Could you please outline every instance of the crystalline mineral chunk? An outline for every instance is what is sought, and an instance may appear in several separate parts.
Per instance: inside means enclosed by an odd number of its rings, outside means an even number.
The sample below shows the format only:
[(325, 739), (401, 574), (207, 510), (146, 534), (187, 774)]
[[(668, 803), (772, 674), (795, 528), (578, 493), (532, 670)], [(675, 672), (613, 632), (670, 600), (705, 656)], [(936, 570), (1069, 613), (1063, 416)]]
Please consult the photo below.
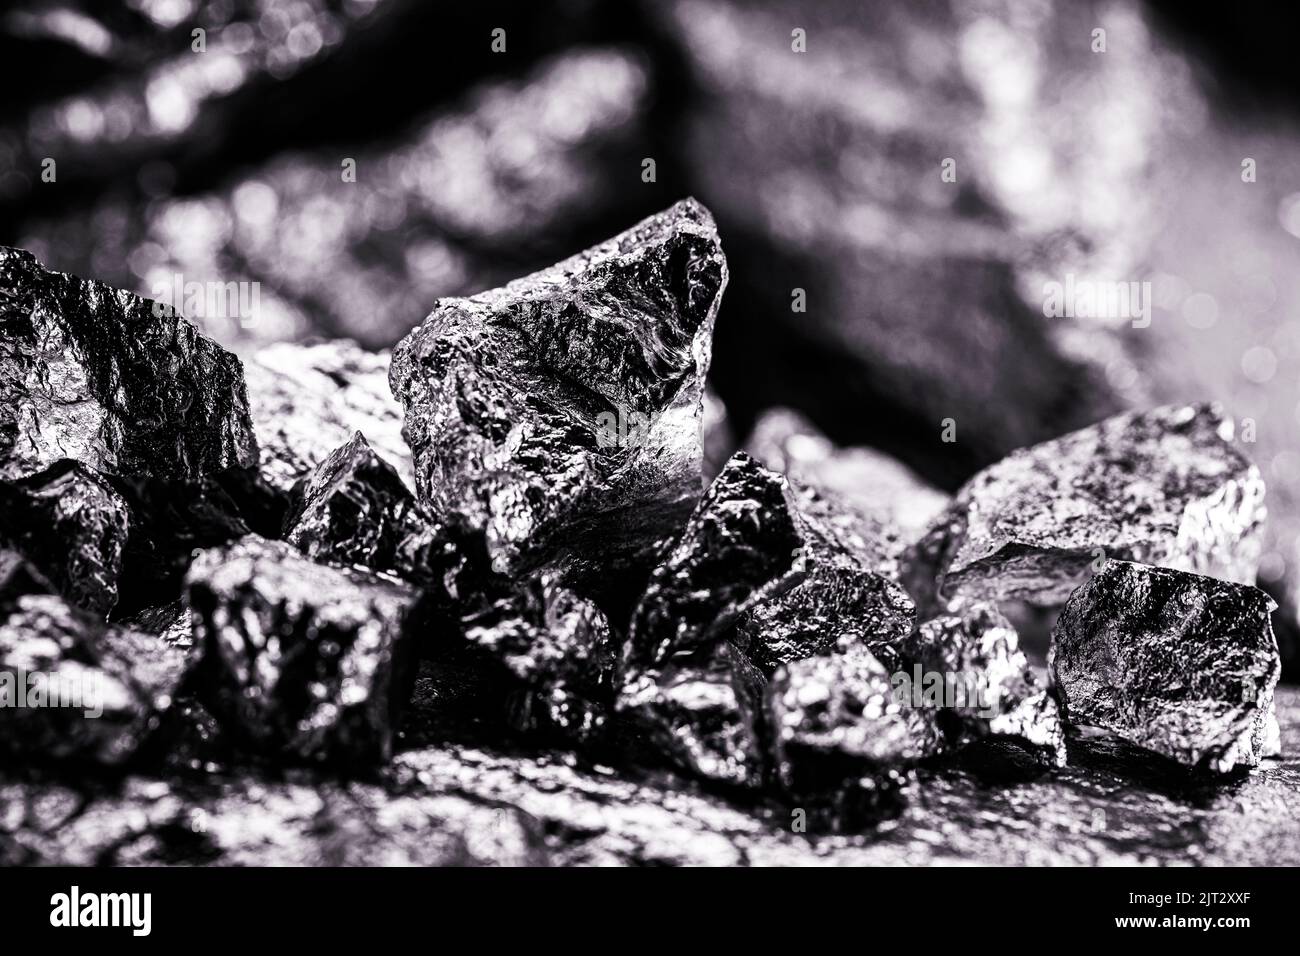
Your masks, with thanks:
[(75, 605), (104, 616), (117, 602), (119, 576), (128, 526), (127, 505), (120, 496), (97, 474), (74, 461), (64, 460), (28, 477), (0, 483), (0, 539), (17, 548), (54, 582), (65, 597)]
[(419, 593), (410, 586), (374, 573), (315, 564), (286, 543), (267, 541), (251, 535), (227, 547), (204, 551), (193, 563), (186, 580), (186, 601), (192, 610), (195, 639), (202, 656), (204, 699), (230, 731), (254, 748), (304, 762), (342, 761), (373, 762), (389, 757), (394, 720), (406, 701), (411, 675), (412, 643), (419, 638), (423, 622)]
[(31, 474), (61, 459), (71, 459), (108, 475), (191, 479), (254, 463), (257, 453), (239, 361), (167, 307), (100, 283), (44, 270), (30, 253), (0, 246), (0, 326), (5, 330), (0, 352), (0, 477), (11, 478)]
[(1101, 571), (1071, 594), (1053, 632), (1050, 671), (1067, 724), (1102, 728), (1129, 742), (1192, 767), (1224, 772), (1239, 766), (1253, 766), (1276, 745), (1277, 732), (1272, 699), (1281, 666), (1269, 616), (1275, 604), (1259, 589), (1176, 570), (1108, 560)]
[(1067, 755), (1057, 704), (1042, 685), (1020, 648), (1018, 636), (1011, 623), (990, 604), (974, 602), (954, 614), (944, 615), (925, 622), (905, 641), (904, 654), (913, 667), (907, 673), (907, 691), (924, 704), (929, 704), (932, 686), (938, 699), (934, 704), (957, 716), (960, 737), (989, 735), (1015, 738), (1042, 752), (1050, 764), (1063, 765)]
[(1018, 600), (1058, 607), (1096, 564), (1107, 557), (1177, 568), (1241, 583), (1254, 582), (1259, 555), (1259, 530), (1264, 517), (1264, 486), (1258, 470), (1232, 445), (1233, 425), (1215, 405), (1192, 405), (1125, 413), (1052, 441), (1024, 449), (977, 474), (958, 494), (952, 512), (940, 585), (943, 596)]
[(117, 766), (131, 758), (146, 740), (158, 716), (169, 707), (185, 673), (183, 655), (153, 637), (109, 625), (52, 594), (29, 593), (9, 599), (0, 610), (0, 726), (0, 748), (26, 761), (75, 761)]
[(417, 494), (441, 521), (485, 532), (494, 565), (508, 574), (559, 555), (605, 575), (613, 567), (641, 562), (652, 541), (678, 526), (701, 492), (700, 416), (714, 320), (726, 278), (726, 265), (710, 214), (694, 201), (683, 201), (599, 246), (536, 274), (470, 298), (440, 300), (428, 318), (395, 348), (389, 382), (406, 410), (404, 433), (414, 452)]
[(436, 556), (442, 546), (437, 525), (425, 516), (393, 466), (378, 456), (359, 431), (350, 440), (332, 452), (307, 478), (286, 521), (285, 539), (313, 559), (344, 565), (359, 565), (414, 580), (433, 574)]

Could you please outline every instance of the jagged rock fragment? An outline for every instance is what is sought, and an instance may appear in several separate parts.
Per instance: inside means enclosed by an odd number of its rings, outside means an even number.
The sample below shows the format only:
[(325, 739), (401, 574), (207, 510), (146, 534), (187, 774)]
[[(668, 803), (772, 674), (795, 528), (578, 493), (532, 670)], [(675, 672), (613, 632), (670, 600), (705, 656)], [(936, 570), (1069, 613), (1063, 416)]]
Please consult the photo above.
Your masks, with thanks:
[(508, 721), (520, 730), (552, 732), (577, 741), (591, 739), (603, 726), (613, 700), (618, 648), (604, 614), (596, 606), (560, 584), (553, 575), (539, 575), (523, 583), (510, 594), (466, 616), (462, 622), (463, 634), (461, 651), (504, 690)]
[(202, 656), (200, 682), (203, 700), (245, 746), (298, 761), (372, 763), (389, 757), (394, 722), (407, 699), (412, 673), (412, 646), (424, 624), (419, 593), (410, 586), (374, 573), (315, 564), (289, 545), (251, 535), (229, 546), (202, 552), (186, 577), (186, 602), (192, 610), (195, 639)]
[(170, 705), (184, 675), (184, 656), (152, 636), (109, 625), (53, 594), (30, 593), (7, 600), (0, 614), (0, 750), (27, 762), (72, 761), (119, 767), (137, 753)]
[(792, 800), (809, 802), (821, 820), (839, 829), (856, 829), (887, 808), (897, 784), (896, 770), (942, 751), (943, 741), (934, 710), (915, 706), (898, 698), (889, 671), (864, 645), (851, 641), (841, 641), (835, 652), (793, 661), (778, 668), (765, 692), (766, 719), (770, 728), (777, 778)]
[(427, 319), (395, 348), (390, 373), (391, 388), (406, 410), (404, 434), (414, 453), (417, 494), (440, 521), (484, 533), (495, 567), (512, 574), (544, 561), (570, 561), (594, 577), (643, 562), (652, 542), (675, 528), (697, 501), (701, 488), (700, 415), (714, 319), (726, 280), (726, 266), (710, 214), (696, 202), (683, 201), (606, 242), (546, 270), (470, 298), (440, 300)]
[(424, 514), (393, 466), (378, 456), (360, 431), (328, 455), (304, 481), (285, 524), (285, 539), (314, 560), (346, 565), (359, 565), (414, 580), (426, 579), (433, 574), (444, 545), (437, 525)]
[(957, 739), (997, 736), (1015, 738), (1041, 753), (1049, 764), (1063, 765), (1066, 757), (1065, 744), (1057, 703), (1039, 681), (1020, 648), (1016, 629), (993, 605), (976, 602), (955, 612), (926, 621), (905, 642), (904, 655), (912, 664), (901, 684), (917, 705), (940, 707), (955, 717)]
[(119, 625), (140, 632), (157, 636), (170, 646), (187, 652), (193, 645), (193, 638), (189, 610), (180, 600), (168, 604), (145, 608), (127, 618), (118, 621)]
[(1109, 560), (1100, 571), (1070, 596), (1053, 632), (1050, 673), (1068, 725), (1101, 728), (1137, 746), (1195, 768), (1223, 772), (1254, 764), (1279, 746), (1273, 698), (1281, 666), (1269, 616), (1276, 604), (1259, 589), (1177, 570)]
[(389, 354), (385, 352), (367, 352), (349, 340), (339, 340), (309, 345), (278, 343), (257, 351), (246, 367), (249, 403), (261, 450), (259, 474), (275, 493), (286, 497), (298, 481), (308, 475), (334, 449), (348, 442), (360, 430), (379, 457), (395, 468), (405, 483), (412, 485), (410, 454), (401, 436), (402, 408), (392, 397), (388, 385)]
[(0, 478), (11, 479), (36, 472), (62, 459), (71, 459), (106, 475), (188, 480), (255, 463), (257, 453), (239, 360), (167, 307), (100, 283), (44, 270), (28, 252), (0, 246), (0, 326), (5, 330), (0, 352)]
[(27, 477), (0, 483), (0, 540), (18, 549), (56, 584), (61, 594), (75, 605), (104, 616), (117, 602), (119, 576), (128, 526), (127, 505), (106, 481), (79, 463), (65, 459)]
[(841, 498), (879, 521), (902, 543), (910, 543), (927, 530), (949, 501), (949, 497), (931, 486), (908, 468), (883, 453), (864, 447), (838, 448), (804, 416), (788, 408), (774, 408), (760, 416), (743, 448), (768, 467), (799, 483)]
[(702, 779), (733, 786), (750, 787), (762, 785), (768, 773), (768, 762), (763, 748), (762, 697), (766, 679), (741, 650), (724, 640), (680, 655), (658, 670), (632, 673), (620, 692), (617, 706), (622, 726), (639, 739), (644, 750)]
[(634, 615), (625, 660), (631, 671), (659, 668), (678, 653), (731, 636), (763, 670), (826, 650), (845, 634), (856, 634), (883, 653), (912, 629), (915, 607), (902, 589), (877, 570), (889, 564), (875, 525), (840, 501), (830, 501), (811, 489), (796, 487), (742, 453), (737, 453), (714, 481), (663, 562), (653, 571), (647, 591)]
[(1063, 437), (1019, 451), (976, 475), (958, 494), (950, 512), (940, 582), (942, 596), (1019, 600), (1057, 607), (1103, 558), (1118, 558), (1190, 571), (1241, 583), (1254, 583), (1259, 555), (1259, 530), (1264, 518), (1264, 486), (1258, 470), (1232, 445), (1233, 425), (1216, 405), (1188, 405), (1125, 413)]

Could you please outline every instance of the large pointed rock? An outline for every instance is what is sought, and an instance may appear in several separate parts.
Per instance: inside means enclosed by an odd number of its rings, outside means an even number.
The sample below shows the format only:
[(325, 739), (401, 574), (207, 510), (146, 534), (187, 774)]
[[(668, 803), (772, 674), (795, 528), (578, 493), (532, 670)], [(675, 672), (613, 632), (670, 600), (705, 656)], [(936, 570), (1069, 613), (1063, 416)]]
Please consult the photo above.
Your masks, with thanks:
[(701, 491), (700, 418), (714, 320), (728, 272), (711, 216), (698, 204), (688, 199), (614, 238), (541, 272), (470, 298), (440, 300), (426, 320), (394, 349), (389, 381), (406, 414), (404, 433), (414, 453), (417, 494), (441, 521), (484, 532), (495, 567), (508, 574), (544, 560), (568, 561), (595, 575), (644, 560), (652, 540), (673, 530), (693, 507)]

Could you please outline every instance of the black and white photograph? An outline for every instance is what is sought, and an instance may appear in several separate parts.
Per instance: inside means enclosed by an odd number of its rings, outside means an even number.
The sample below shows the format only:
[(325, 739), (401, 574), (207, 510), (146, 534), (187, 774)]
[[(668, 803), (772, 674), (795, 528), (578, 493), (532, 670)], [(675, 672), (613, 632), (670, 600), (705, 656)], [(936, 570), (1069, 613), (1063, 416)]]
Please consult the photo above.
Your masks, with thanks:
[(1074, 920), (1112, 936), (1159, 928), (1228, 936), (1285, 923), (1286, 902), (1249, 882), (1300, 863), (1300, 69), (1287, 3), (1148, 0), (8, 0), (0, 20), (0, 868), (34, 903), (0, 893), (7, 928), (166, 938), (196, 896), (251, 901), (316, 878), (316, 907), (354, 872), (549, 871), (561, 895), (591, 868), (897, 868), (907, 885), (1008, 907), (997, 873), (1035, 868), (1041, 910), (1067, 869), (1109, 874), (1078, 897)]

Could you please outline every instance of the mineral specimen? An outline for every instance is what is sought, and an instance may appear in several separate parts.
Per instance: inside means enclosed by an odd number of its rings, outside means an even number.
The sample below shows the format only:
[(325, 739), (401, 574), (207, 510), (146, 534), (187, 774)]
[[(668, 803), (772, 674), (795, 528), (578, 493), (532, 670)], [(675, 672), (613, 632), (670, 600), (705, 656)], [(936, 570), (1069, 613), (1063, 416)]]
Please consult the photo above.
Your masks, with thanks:
[(1066, 762), (1065, 742), (1056, 702), (1040, 684), (1019, 646), (1018, 635), (1012, 624), (991, 605), (974, 601), (957, 612), (926, 621), (904, 643), (904, 657), (913, 664), (902, 685), (917, 705), (940, 706), (956, 718), (956, 738), (994, 736), (1015, 738), (1042, 754), (1047, 762), (1060, 766)]
[(1177, 570), (1112, 560), (1070, 596), (1053, 632), (1051, 675), (1067, 724), (1102, 728), (1131, 743), (1194, 768), (1223, 772), (1252, 765), (1277, 748), (1277, 727), (1272, 703), (1280, 667), (1269, 615), (1276, 605), (1258, 589)]
[(29, 763), (68, 761), (119, 767), (135, 755), (170, 704), (184, 676), (183, 655), (153, 637), (109, 625), (52, 594), (30, 593), (8, 599), (0, 610), (0, 725), (0, 749)]
[(539, 575), (521, 584), (513, 593), (463, 618), (463, 645), (456, 649), (476, 662), (479, 669), (502, 690), (509, 723), (521, 730), (551, 732), (578, 742), (592, 739), (602, 727), (613, 700), (618, 648), (603, 612), (561, 584), (551, 575)]
[(0, 325), (4, 330), (4, 343), (0, 348), (0, 478), (11, 479), (33, 473), (61, 459), (71, 459), (107, 475), (191, 479), (254, 463), (257, 454), (239, 360), (204, 336), (171, 309), (97, 282), (45, 271), (28, 252), (0, 246)]
[(332, 452), (305, 480), (302, 488), (295, 492), (293, 508), (286, 520), (284, 539), (315, 560), (344, 565), (359, 565), (417, 581), (432, 576), (443, 546), (437, 525), (424, 515), (393, 466), (379, 457), (359, 431), (349, 441)]
[(154, 635), (162, 639), (164, 643), (182, 650), (188, 650), (194, 645), (189, 610), (179, 600), (168, 604), (143, 609), (133, 615), (118, 622), (121, 626), (143, 633)]
[(1021, 600), (1058, 607), (1095, 565), (1110, 557), (1192, 571), (1244, 584), (1254, 582), (1259, 555), (1258, 532), (1264, 517), (1264, 486), (1257, 469), (1232, 445), (1233, 425), (1215, 405), (1192, 405), (1125, 413), (1058, 439), (1019, 451), (975, 476), (956, 496), (941, 570), (940, 589), (945, 598), (966, 596)]
[(684, 201), (598, 246), (536, 274), (468, 299), (445, 299), (394, 351), (389, 382), (407, 414), (403, 432), (414, 452), (417, 494), (440, 521), (485, 533), (494, 567), (511, 574), (545, 561), (571, 562), (597, 577), (644, 561), (652, 540), (674, 529), (692, 508), (701, 491), (700, 416), (714, 320), (728, 273), (710, 214), (696, 202)]
[(128, 525), (127, 505), (111, 486), (91, 470), (72, 460), (63, 460), (27, 477), (0, 483), (0, 541), (19, 550), (50, 579), (71, 603), (102, 616), (110, 611), (117, 600), (118, 582)]
[(657, 668), (677, 654), (730, 636), (763, 669), (826, 650), (843, 634), (856, 633), (883, 652), (912, 629), (915, 608), (901, 588), (875, 570), (887, 563), (875, 527), (863, 516), (808, 489), (793, 487), (785, 478), (766, 469), (742, 452), (735, 455), (714, 481), (663, 561), (652, 573), (649, 587), (634, 615), (624, 661), (631, 672)]
[(195, 640), (202, 655), (200, 681), (202, 698), (233, 735), (255, 750), (306, 763), (341, 761), (362, 764), (386, 759), (390, 753), (393, 724), (409, 693), (414, 642), (420, 637), (424, 622), (418, 591), (407, 585), (371, 572), (316, 565), (288, 544), (249, 536), (227, 547), (204, 551), (197, 557), (186, 578), (186, 602), (192, 610)]
[(942, 751), (943, 737), (936, 722), (936, 712), (899, 699), (886, 667), (861, 643), (842, 640), (834, 652), (791, 662), (777, 669), (765, 694), (766, 717), (772, 738), (777, 777), (792, 799), (823, 803), (818, 816), (840, 829), (859, 829), (883, 809), (896, 785), (895, 770)]
[(334, 449), (348, 441), (360, 430), (382, 458), (396, 469), (405, 483), (412, 484), (410, 455), (401, 435), (402, 411), (389, 392), (387, 380), (389, 355), (361, 350), (354, 342), (339, 340), (312, 345), (274, 344), (257, 351), (246, 367), (249, 403), (261, 450), (260, 475), (278, 494), (287, 495), (297, 481), (305, 477)]
[(632, 759), (664, 760), (700, 778), (716, 783), (742, 787), (761, 786), (770, 772), (763, 742), (762, 692), (767, 681), (741, 650), (724, 640), (676, 656), (658, 671), (630, 673), (617, 702), (620, 727), (638, 744), (631, 751)]

